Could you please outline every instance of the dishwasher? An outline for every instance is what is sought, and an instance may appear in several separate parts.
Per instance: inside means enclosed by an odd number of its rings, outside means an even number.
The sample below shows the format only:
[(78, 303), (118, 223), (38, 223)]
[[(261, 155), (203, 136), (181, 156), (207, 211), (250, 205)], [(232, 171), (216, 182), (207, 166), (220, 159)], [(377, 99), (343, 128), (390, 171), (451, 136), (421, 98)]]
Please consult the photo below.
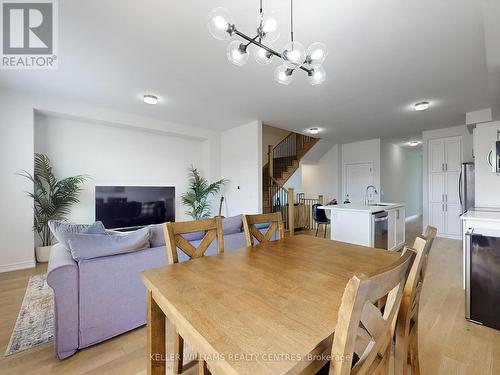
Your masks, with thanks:
[(388, 215), (387, 211), (382, 211), (380, 212), (376, 212), (372, 213), (373, 230), (374, 236), (373, 246), (377, 248), (384, 249), (388, 250)]

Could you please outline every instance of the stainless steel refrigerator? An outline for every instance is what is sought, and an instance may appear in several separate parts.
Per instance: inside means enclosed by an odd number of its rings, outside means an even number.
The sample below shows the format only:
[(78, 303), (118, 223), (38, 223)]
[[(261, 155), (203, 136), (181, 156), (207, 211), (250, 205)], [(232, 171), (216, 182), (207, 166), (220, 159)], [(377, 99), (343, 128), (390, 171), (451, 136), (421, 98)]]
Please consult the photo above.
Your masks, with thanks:
[(475, 170), (475, 166), (473, 162), (462, 163), (462, 165), (459, 180), (459, 198), (462, 209), (461, 210), (462, 214), (469, 210), (473, 208), (475, 204), (475, 197), (474, 199), (475, 191), (474, 186)]

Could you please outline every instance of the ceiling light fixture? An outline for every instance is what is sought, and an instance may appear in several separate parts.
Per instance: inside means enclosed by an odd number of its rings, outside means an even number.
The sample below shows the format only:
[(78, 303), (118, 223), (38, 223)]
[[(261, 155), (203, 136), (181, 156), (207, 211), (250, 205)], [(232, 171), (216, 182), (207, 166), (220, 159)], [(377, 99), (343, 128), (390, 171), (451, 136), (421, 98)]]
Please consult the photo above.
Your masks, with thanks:
[(158, 97), (154, 95), (150, 94), (145, 94), (143, 98), (144, 103), (152, 105), (154, 105), (158, 103)]
[(426, 110), (430, 107), (430, 103), (426, 101), (424, 101), (422, 102), (416, 103), (414, 106), (415, 111), (422, 111)]
[(318, 134), (319, 132), (319, 128), (315, 127), (308, 129), (309, 133), (312, 134)]
[(412, 147), (414, 147), (419, 145), (422, 143), (419, 141), (414, 140), (416, 141), (409, 141), (407, 144)]
[(276, 41), (280, 35), (278, 24), (273, 12), (263, 11), (263, 1), (260, 0), (257, 21), (256, 35), (251, 37), (239, 31), (236, 27), (228, 10), (222, 7), (214, 8), (209, 14), (208, 29), (213, 37), (220, 40), (229, 40), (234, 34), (245, 41), (232, 41), (227, 48), (227, 57), (229, 61), (238, 66), (243, 66), (248, 62), (250, 51), (248, 47), (252, 45), (256, 45), (255, 58), (256, 62), (262, 65), (268, 65), (275, 56), (282, 60), (282, 64), (275, 69), (274, 77), (277, 82), (286, 85), (291, 83), (293, 73), (298, 69), (305, 71), (308, 76), (308, 80), (311, 85), (317, 85), (323, 83), (326, 78), (325, 69), (321, 66), (328, 53), (326, 46), (319, 42), (312, 43), (306, 50), (300, 42), (294, 40), (293, 9), (293, 0), (290, 0), (290, 42), (285, 45), (282, 53), (276, 52), (270, 43)]

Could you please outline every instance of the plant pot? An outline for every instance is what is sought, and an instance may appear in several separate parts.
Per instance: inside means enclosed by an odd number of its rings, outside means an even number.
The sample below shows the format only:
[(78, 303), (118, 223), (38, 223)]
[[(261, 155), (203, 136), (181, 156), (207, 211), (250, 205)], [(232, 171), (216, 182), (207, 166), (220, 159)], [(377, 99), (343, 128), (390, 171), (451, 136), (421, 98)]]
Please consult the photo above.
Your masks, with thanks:
[(50, 252), (52, 247), (52, 245), (48, 246), (37, 247), (35, 248), (36, 258), (37, 262), (48, 262), (50, 256)]

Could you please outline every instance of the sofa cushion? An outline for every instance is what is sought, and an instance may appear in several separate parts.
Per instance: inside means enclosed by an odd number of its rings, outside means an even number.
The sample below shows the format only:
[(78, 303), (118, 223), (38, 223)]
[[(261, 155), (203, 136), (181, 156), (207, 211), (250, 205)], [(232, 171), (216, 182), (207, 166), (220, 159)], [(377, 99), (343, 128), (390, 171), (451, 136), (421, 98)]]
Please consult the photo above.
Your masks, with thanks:
[(242, 228), (242, 215), (238, 215), (234, 216), (225, 218), (222, 219), (222, 226), (223, 234), (225, 235), (230, 234), (237, 233), (241, 232)]
[(68, 241), (72, 256), (76, 260), (89, 259), (106, 256), (131, 252), (144, 249), (150, 247), (150, 228), (146, 227), (132, 232), (125, 232), (121, 234), (107, 235), (109, 234), (97, 234), (75, 233), (68, 235)]
[(50, 229), (56, 240), (69, 250), (68, 236), (72, 234), (79, 233), (83, 233), (84, 231), (89, 229), (92, 225), (86, 224), (77, 224), (65, 222), (61, 220), (50, 220), (48, 223)]
[(84, 229), (82, 233), (91, 234), (111, 234), (105, 228), (102, 222), (100, 221), (96, 221), (96, 222), (88, 227), (89, 228)]
[(151, 247), (154, 247), (165, 246), (165, 240), (163, 230), (163, 226), (164, 225), (160, 224), (149, 225), (151, 237), (150, 238), (151, 243)]

